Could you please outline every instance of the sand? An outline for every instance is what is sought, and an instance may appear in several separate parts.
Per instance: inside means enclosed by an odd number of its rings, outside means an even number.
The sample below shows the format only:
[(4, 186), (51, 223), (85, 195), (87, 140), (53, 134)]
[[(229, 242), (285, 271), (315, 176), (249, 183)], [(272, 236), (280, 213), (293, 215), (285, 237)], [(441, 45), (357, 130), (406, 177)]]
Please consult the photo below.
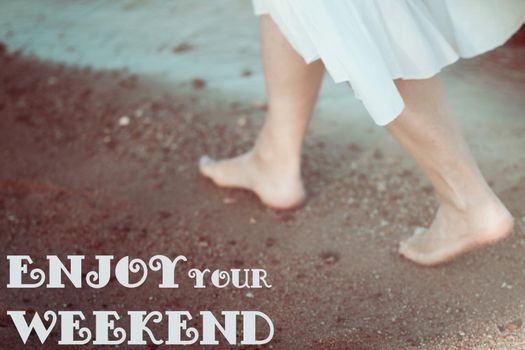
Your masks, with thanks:
[[(262, 206), (252, 193), (218, 189), (198, 175), (196, 161), (203, 152), (226, 157), (248, 149), (265, 113), (260, 106), (234, 96), (211, 96), (205, 87), (184, 94), (153, 81), (129, 73), (78, 68), (2, 52), (0, 59), (0, 148), (3, 165), (0, 169), (0, 250), (4, 254), (30, 254), (41, 266), (45, 255), (85, 254), (92, 264), (94, 254), (131, 255), (146, 259), (154, 254), (187, 255), (192, 266), (229, 269), (259, 267), (267, 270), (273, 288), (252, 291), (207, 289), (197, 292), (187, 284), (174, 291), (157, 289), (153, 278), (140, 288), (128, 291), (115, 282), (102, 290), (66, 288), (62, 290), (6, 290), (3, 283), (0, 304), (4, 310), (81, 310), (106, 309), (124, 312), (131, 309), (162, 310), (172, 309), (203, 310), (261, 310), (275, 321), (276, 336), (267, 349), (521, 349), (525, 343), (525, 334), (521, 324), (525, 316), (525, 200), (525, 179), (517, 152), (506, 154), (505, 164), (516, 162), (517, 174), (503, 174), (503, 179), (515, 179), (509, 184), (499, 177), (491, 178), (504, 202), (518, 219), (515, 233), (501, 244), (468, 255), (440, 268), (424, 269), (400, 258), (396, 252), (398, 240), (430, 222), (436, 203), (428, 183), (407, 157), (380, 144), (371, 145), (350, 128), (344, 140), (328, 136), (321, 127), (313, 129), (306, 142), (304, 172), (310, 199), (297, 211), (277, 212)], [(479, 126), (486, 141), (478, 153), (491, 153), (490, 147), (501, 147), (497, 138), (507, 134), (505, 142), (525, 146), (523, 125), (512, 128)], [(4, 311), (0, 314), (0, 341), (7, 349), (37, 348), (38, 339), (31, 338), (29, 347), (24, 347)], [(508, 173), (508, 169), (493, 169), (494, 162), (489, 156), (480, 163), (493, 174)], [(0, 272), (2, 282), (7, 280), (7, 265), (3, 263)], [(58, 333), (51, 334), (50, 344), (56, 344)]]

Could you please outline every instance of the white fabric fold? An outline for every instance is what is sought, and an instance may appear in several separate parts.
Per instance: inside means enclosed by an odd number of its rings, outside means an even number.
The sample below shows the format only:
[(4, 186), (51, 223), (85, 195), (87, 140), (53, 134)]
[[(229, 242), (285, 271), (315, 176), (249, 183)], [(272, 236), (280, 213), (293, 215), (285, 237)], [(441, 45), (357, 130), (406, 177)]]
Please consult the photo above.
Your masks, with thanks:
[(267, 14), (271, 16), (290, 43), (307, 63), (321, 59), (335, 83), (350, 81), (357, 97), (361, 99), (377, 125), (386, 125), (397, 117), (404, 108), (404, 102), (392, 80), (399, 79), (423, 79), (432, 77), (444, 67), (461, 58), (473, 57), (503, 44), (525, 21), (525, 0), (253, 0), (254, 10), (257, 15)]

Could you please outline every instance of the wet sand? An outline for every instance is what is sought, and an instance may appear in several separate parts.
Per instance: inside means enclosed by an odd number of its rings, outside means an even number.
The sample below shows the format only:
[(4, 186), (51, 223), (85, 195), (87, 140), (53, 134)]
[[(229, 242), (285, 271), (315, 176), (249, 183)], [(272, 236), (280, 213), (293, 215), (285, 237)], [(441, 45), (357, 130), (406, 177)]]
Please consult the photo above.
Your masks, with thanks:
[[(155, 254), (186, 255), (191, 265), (215, 268), (266, 268), (273, 287), (269, 290), (206, 289), (197, 292), (187, 284), (176, 290), (158, 290), (154, 277), (139, 289), (127, 290), (114, 281), (102, 290), (67, 288), (63, 290), (6, 290), (7, 271), (5, 259), (0, 270), (2, 289), (0, 296), (0, 342), (5, 348), (20, 349), (42, 348), (33, 336), (25, 348), (4, 310), (116, 310), (200, 310), (259, 310), (268, 314), (276, 324), (275, 338), (265, 349), (516, 349), (525, 348), (525, 253), (525, 175), (520, 168), (513, 173), (512, 182), (499, 183), (499, 177), (492, 178), (501, 197), (518, 220), (514, 234), (501, 244), (467, 255), (443, 267), (428, 269), (415, 266), (396, 255), (397, 242), (416, 227), (429, 224), (437, 204), (428, 183), (402, 153), (389, 151), (390, 143), (371, 145), (353, 131), (348, 132), (353, 138), (334, 140), (318, 120), (305, 145), (304, 174), (309, 195), (307, 203), (297, 211), (277, 212), (262, 206), (252, 194), (242, 191), (218, 189), (198, 175), (196, 164), (199, 155), (231, 156), (248, 149), (265, 113), (260, 106), (234, 96), (210, 96), (205, 88), (189, 93), (185, 88), (170, 90), (149, 80), (123, 72), (70, 67), (1, 52), (0, 61), (0, 148), (2, 163), (0, 170), (0, 250), (6, 254), (28, 254), (41, 263), (47, 255), (84, 254), (92, 265), (96, 254), (130, 255), (146, 259)], [(513, 144), (525, 145), (523, 128), (513, 130)], [(497, 174), (490, 159), (481, 165)], [(58, 334), (53, 332), (49, 341), (54, 349)], [(487, 134), (494, 135), (501, 131), (483, 128)]]

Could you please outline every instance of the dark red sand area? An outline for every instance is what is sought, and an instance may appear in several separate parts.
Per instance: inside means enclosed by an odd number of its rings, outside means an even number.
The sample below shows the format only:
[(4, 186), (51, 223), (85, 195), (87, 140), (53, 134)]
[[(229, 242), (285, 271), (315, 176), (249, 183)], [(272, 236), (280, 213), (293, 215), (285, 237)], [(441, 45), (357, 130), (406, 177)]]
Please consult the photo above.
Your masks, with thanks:
[[(259, 310), (271, 316), (277, 329), (273, 342), (261, 348), (268, 349), (525, 349), (525, 327), (520, 325), (525, 317), (525, 223), (521, 219), (525, 210), (525, 177), (518, 185), (500, 195), (518, 219), (515, 233), (503, 243), (469, 255), (443, 267), (428, 269), (416, 267), (396, 254), (398, 239), (411, 233), (415, 226), (429, 224), (436, 206), (431, 190), (418, 172), (401, 161), (355, 143), (336, 143), (329, 139), (309, 138), (305, 150), (304, 172), (310, 200), (297, 211), (277, 212), (263, 207), (250, 192), (218, 189), (197, 174), (196, 161), (203, 152), (218, 156), (234, 155), (247, 149), (259, 126), (264, 112), (244, 101), (235, 101), (235, 97), (210, 99), (202, 92), (178, 94), (123, 72), (100, 72), (41, 62), (2, 51), (0, 58), (0, 249), (3, 254), (30, 254), (41, 268), (47, 255), (86, 254), (88, 267), (93, 266), (96, 253), (147, 258), (158, 253), (170, 256), (185, 255), (189, 261), (181, 271), (180, 289), (162, 290), (156, 287), (161, 278), (153, 273), (144, 286), (136, 289), (124, 289), (114, 279), (103, 289), (84, 288), (7, 290), (8, 269), (5, 257), (1, 265), (0, 342), (2, 349), (57, 348), (58, 332), (54, 331), (44, 347), (33, 336), (25, 348), (5, 311), (83, 310), (89, 316), (91, 310), (115, 310), (123, 314), (128, 310), (190, 310), (194, 316), (201, 310)], [(195, 290), (182, 273), (190, 267), (226, 268), (266, 268), (273, 286), (270, 290), (215, 289)], [(127, 115), (130, 124), (121, 126), (118, 119)], [(161, 336), (167, 326), (153, 327)]]

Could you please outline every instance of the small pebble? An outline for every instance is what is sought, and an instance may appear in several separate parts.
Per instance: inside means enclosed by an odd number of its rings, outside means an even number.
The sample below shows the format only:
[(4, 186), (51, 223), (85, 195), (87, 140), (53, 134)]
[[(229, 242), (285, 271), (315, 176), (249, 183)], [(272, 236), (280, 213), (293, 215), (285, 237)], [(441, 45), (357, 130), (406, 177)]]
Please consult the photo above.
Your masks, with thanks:
[(506, 331), (509, 332), (513, 332), (519, 329), (520, 329), (523, 324), (523, 323), (522, 319), (518, 319), (504, 325), (498, 326), (497, 326), (501, 333)]
[(193, 88), (198, 89), (202, 89), (206, 84), (205, 80), (201, 78), (195, 78), (192, 80), (192, 84)]
[(376, 159), (383, 159), (383, 155), (381, 151), (377, 149), (375, 151), (374, 149), (373, 157)]
[(56, 84), (58, 80), (57, 78), (52, 76), (53, 77), (49, 77), (47, 81), (48, 85), (54, 85)]
[(123, 116), (121, 117), (120, 117), (118, 122), (120, 126), (125, 126), (129, 125), (130, 121), (129, 117), (127, 116)]
[(240, 127), (245, 127), (247, 124), (247, 118), (243, 116), (244, 117), (240, 117), (237, 121), (237, 125)]
[(173, 50), (174, 53), (180, 53), (192, 50), (194, 47), (192, 44), (184, 42), (175, 47)]
[(339, 256), (331, 252), (326, 252), (321, 254), (321, 257), (325, 263), (325, 264), (330, 265), (332, 265), (339, 261)]
[(236, 199), (228, 197), (227, 197), (223, 199), (223, 203), (226, 204), (231, 204), (236, 203)]
[(512, 289), (513, 286), (505, 282), (503, 282), (501, 286), (502, 289)]
[(376, 187), (378, 192), (385, 192), (387, 188), (386, 183), (384, 182), (378, 182)]

